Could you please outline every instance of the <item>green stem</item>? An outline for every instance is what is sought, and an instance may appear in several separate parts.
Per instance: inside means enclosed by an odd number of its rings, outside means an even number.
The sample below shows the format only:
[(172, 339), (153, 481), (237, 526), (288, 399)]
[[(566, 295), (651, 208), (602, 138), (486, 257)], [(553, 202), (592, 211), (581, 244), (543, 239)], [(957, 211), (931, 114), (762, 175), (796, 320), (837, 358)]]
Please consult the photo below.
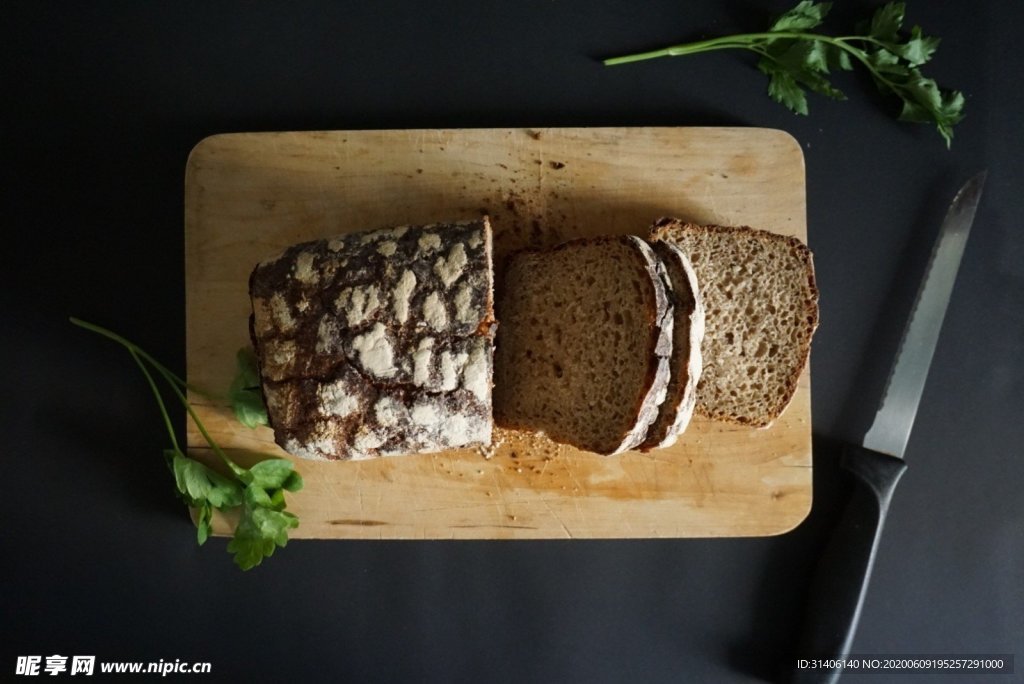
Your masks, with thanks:
[(121, 336), (103, 327), (72, 317), (70, 323), (99, 334), (120, 344), (128, 349), (147, 377), (159, 403), (172, 437), (172, 441), (177, 449), (177, 444), (164, 403), (157, 390), (153, 378), (141, 362), (144, 358), (165, 380), (186, 410), (207, 443), (210, 447), (235, 475), (240, 477), (246, 471), (231, 460), (210, 435), (182, 391), (182, 388), (202, 394), (153, 358), (138, 346)]
[(160, 370), (162, 375), (173, 383), (205, 398), (220, 401), (226, 401), (227, 397), (206, 390), (184, 381), (159, 361), (133, 342), (124, 338), (112, 331), (74, 316), (70, 316), (71, 322), (75, 325), (114, 341), (130, 350), (135, 352), (154, 368)]
[(137, 354), (158, 370), (173, 383), (203, 396), (208, 396), (205, 392), (189, 384), (157, 361), (137, 345), (123, 337), (103, 327), (71, 316), (69, 320), (73, 324), (101, 335), (118, 343)]
[(742, 34), (744, 35), (722, 37), (708, 40), (676, 45), (656, 50), (605, 59), (602, 64), (609, 66), (648, 60), (657, 58), (675, 56), (726, 49), (749, 49), (749, 41), (744, 39), (758, 34)]
[(657, 50), (610, 58), (603, 61), (606, 66), (610, 66), (664, 57), (679, 56), (723, 49), (750, 49), (751, 45), (763, 40), (784, 38), (805, 39), (812, 36), (816, 37), (819, 35), (800, 32), (767, 32), (734, 35), (675, 45)]
[(846, 36), (838, 38), (830, 39), (830, 43), (839, 47), (858, 60), (870, 73), (875, 80), (887, 87), (895, 93), (899, 93), (898, 85), (889, 79), (883, 76), (868, 60), (864, 51), (849, 45), (846, 41), (853, 40), (859, 40), (872, 43), (887, 49), (889, 48), (883, 43), (871, 37)]
[(144, 375), (158, 404), (163, 419), (175, 452), (182, 453), (176, 438), (172, 423), (164, 401), (152, 376), (134, 349), (129, 349), (130, 354)]
[(158, 367), (157, 371), (161, 373), (170, 386), (193, 421), (206, 442), (214, 452), (236, 476), (241, 477), (245, 470), (232, 461), (210, 435), (202, 422), (180, 388), (173, 383), (172, 379), (168, 377), (169, 372)]
[(675, 45), (656, 50), (606, 59), (603, 63), (608, 66), (640, 61), (663, 57), (688, 55), (722, 49), (746, 49), (756, 51), (759, 43), (772, 40), (784, 39), (820, 41), (840, 48), (859, 57), (863, 63), (862, 52), (848, 44), (848, 40), (863, 40), (881, 45), (877, 40), (869, 37), (847, 36), (838, 38), (821, 34), (797, 31), (774, 31), (766, 32), (740, 34)]
[(852, 35), (848, 36), (844, 36), (834, 37), (833, 39), (837, 41), (848, 42), (857, 41), (870, 43), (888, 50), (890, 46), (885, 42), (879, 40), (871, 36), (865, 36)]
[(868, 69), (875, 80), (895, 92), (898, 92), (898, 85), (881, 75), (868, 60), (863, 51), (848, 44), (854, 40), (868, 42), (885, 48), (886, 44), (870, 36), (851, 36), (835, 37), (814, 33), (795, 31), (777, 31), (733, 35), (671, 46), (657, 50), (610, 58), (603, 61), (606, 66), (610, 66), (658, 58), (688, 55), (724, 49), (746, 49), (767, 57), (762, 45), (766, 41), (784, 39), (819, 41), (839, 48), (855, 58)]

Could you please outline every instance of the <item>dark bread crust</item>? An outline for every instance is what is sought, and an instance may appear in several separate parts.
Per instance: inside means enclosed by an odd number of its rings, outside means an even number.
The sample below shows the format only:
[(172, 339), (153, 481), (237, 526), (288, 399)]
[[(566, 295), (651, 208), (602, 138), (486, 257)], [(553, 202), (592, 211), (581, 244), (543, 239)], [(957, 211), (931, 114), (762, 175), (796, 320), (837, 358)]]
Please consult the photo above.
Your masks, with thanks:
[[(811, 342), (819, 321), (819, 292), (815, 277), (812, 252), (803, 242), (796, 238), (746, 226), (699, 225), (668, 217), (657, 220), (652, 226), (650, 236), (651, 240), (665, 240), (679, 244), (681, 236), (689, 236), (699, 241), (704, 236), (727, 236), (731, 238), (747, 238), (781, 249), (800, 266), (804, 279), (797, 305), (801, 312), (799, 336), (795, 353), (796, 361), (788, 367), (780, 382), (783, 389), (778, 398), (762, 413), (755, 415), (745, 415), (717, 409), (707, 403), (699, 388), (697, 411), (710, 419), (757, 427), (768, 427), (786, 409), (796, 391), (797, 385), (809, 358)], [(707, 291), (714, 283), (705, 276), (699, 284), (707, 302)], [(712, 323), (709, 311), (709, 329)]]
[(477, 221), (398, 227), (351, 234), (291, 246), (277, 257), (258, 264), (250, 276), (249, 287), (253, 308), (249, 327), (260, 370), (262, 388), (276, 442), (288, 452), (304, 458), (351, 459), (434, 451), (489, 442), (492, 427), (491, 388), (494, 337), (492, 243), (487, 217)]
[(659, 404), (663, 401), (670, 374), (669, 364), (672, 336), (672, 312), (659, 271), (660, 263), (650, 246), (635, 235), (575, 239), (549, 249), (523, 249), (510, 255), (499, 292), (498, 315), (504, 323), (498, 334), (495, 377), (498, 384), (495, 393), (496, 420), (504, 427), (526, 430), (541, 429), (531, 417), (518, 414), (512, 403), (521, 395), (514, 381), (514, 362), (502, 352), (521, 340), (513, 340), (512, 336), (527, 335), (506, 312), (520, 304), (515, 281), (520, 271), (531, 267), (531, 260), (541, 259), (557, 264), (560, 254), (588, 247), (618, 242), (627, 247), (627, 252), (633, 256), (628, 265), (635, 270), (635, 279), (643, 289), (642, 297), (646, 304), (642, 315), (647, 327), (646, 343), (635, 352), (647, 361), (637, 395), (620, 399), (631, 403), (625, 414), (631, 417), (614, 441), (608, 440), (599, 443), (594, 435), (570, 434), (551, 427), (546, 430), (551, 438), (592, 452), (610, 455), (634, 448), (642, 442), (650, 425), (657, 417)]

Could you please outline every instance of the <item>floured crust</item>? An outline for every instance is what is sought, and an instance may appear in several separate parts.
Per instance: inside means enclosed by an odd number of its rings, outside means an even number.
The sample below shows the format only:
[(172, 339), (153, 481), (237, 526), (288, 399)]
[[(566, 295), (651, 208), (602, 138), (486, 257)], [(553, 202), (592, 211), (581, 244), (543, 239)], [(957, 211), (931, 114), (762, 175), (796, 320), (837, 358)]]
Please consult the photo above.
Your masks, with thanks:
[(249, 279), (253, 310), (249, 327), (259, 362), (263, 392), (276, 442), (289, 453), (304, 458), (335, 460), (429, 452), (489, 442), (493, 425), (491, 400), (494, 332), (491, 228), (486, 220), (389, 228), (300, 244), (257, 266)]
[(677, 246), (665, 241), (658, 241), (651, 244), (664, 265), (666, 287), (673, 312), (674, 322), (670, 380), (665, 401), (661, 404), (657, 419), (651, 426), (640, 448), (644, 451), (671, 446), (687, 428), (696, 404), (696, 390), (702, 367), (701, 343), (704, 335), (705, 313), (695, 273), (687, 257)]
[(627, 236), (642, 256), (644, 268), (652, 281), (655, 297), (653, 348), (650, 354), (651, 359), (649, 389), (641, 402), (637, 415), (636, 424), (613, 453), (617, 453), (638, 447), (644, 442), (649, 430), (658, 418), (661, 405), (666, 401), (668, 388), (671, 377), (671, 364), (674, 323), (674, 309), (670, 303), (668, 291), (670, 284), (669, 276), (664, 265), (651, 246), (641, 238), (634, 236)]
[[(737, 227), (691, 224), (670, 217), (657, 220), (651, 230), (651, 239), (668, 241), (680, 247), (690, 258), (697, 275), (706, 309), (706, 333), (702, 346), (704, 367), (698, 389), (697, 411), (712, 419), (758, 427), (769, 427), (790, 403), (809, 357), (811, 340), (818, 324), (818, 290), (815, 279), (812, 253), (799, 239), (745, 226)], [(716, 242), (752, 255), (749, 265), (743, 266), (705, 257), (704, 252), (716, 246)], [(748, 340), (740, 339), (756, 316), (767, 322), (765, 329), (785, 330), (788, 340), (781, 335), (762, 339), (748, 333)], [(743, 387), (744, 380), (736, 369), (746, 363), (748, 373), (771, 378), (770, 386), (762, 391)], [(741, 279), (756, 286), (731, 292), (729, 282)], [(727, 325), (724, 318), (735, 314), (736, 322)], [(729, 392), (737, 392), (737, 398), (724, 399)], [(770, 350), (766, 356), (758, 354), (762, 348)], [(780, 311), (779, 300), (785, 305), (785, 312)], [(716, 349), (727, 344), (730, 350)]]

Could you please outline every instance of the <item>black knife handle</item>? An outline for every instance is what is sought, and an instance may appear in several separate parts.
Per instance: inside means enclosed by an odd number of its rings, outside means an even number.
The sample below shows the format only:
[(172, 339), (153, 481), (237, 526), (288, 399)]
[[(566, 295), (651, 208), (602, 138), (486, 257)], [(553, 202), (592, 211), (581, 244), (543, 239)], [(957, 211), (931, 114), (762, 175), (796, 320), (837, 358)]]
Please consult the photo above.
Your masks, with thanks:
[(798, 684), (838, 681), (842, 666), (830, 667), (828, 662), (840, 660), (848, 656), (860, 615), (888, 508), (896, 486), (907, 467), (903, 460), (858, 446), (850, 445), (845, 450), (840, 464), (856, 478), (852, 496), (821, 558), (810, 587), (808, 604), (794, 665), (792, 681)]

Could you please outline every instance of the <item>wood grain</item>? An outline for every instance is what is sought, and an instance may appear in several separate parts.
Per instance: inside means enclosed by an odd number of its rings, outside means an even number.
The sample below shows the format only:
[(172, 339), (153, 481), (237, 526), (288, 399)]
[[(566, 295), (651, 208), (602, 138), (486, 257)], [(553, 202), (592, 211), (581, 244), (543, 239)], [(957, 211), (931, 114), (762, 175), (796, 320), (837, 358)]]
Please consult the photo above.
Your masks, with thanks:
[[(492, 216), (497, 266), (508, 252), (524, 245), (550, 245), (578, 236), (645, 232), (655, 218), (668, 215), (694, 221), (753, 226), (806, 239), (804, 164), (799, 144), (783, 131), (746, 128), (577, 128), (296, 132), (217, 135), (199, 142), (188, 159), (185, 182), (187, 376), (193, 385), (223, 395), (233, 376), (235, 350), (247, 345), (248, 275), (255, 264), (295, 242), (383, 226)], [(295, 462), (307, 483), (289, 502), (302, 521), (293, 538), (598, 538), (756, 536), (784, 533), (805, 518), (811, 503), (810, 369), (805, 369), (792, 404), (772, 428), (757, 430), (696, 419), (676, 446), (649, 453), (602, 457), (555, 444), (533, 435), (499, 430), (497, 447), (356, 462)], [(227, 405), (191, 396), (212, 436), (242, 462), (287, 455), (274, 444), (270, 429), (248, 430), (234, 421)], [(191, 454), (212, 462), (200, 434), (190, 425), (188, 439)], [(227, 533), (233, 521), (218, 517), (214, 531)]]

